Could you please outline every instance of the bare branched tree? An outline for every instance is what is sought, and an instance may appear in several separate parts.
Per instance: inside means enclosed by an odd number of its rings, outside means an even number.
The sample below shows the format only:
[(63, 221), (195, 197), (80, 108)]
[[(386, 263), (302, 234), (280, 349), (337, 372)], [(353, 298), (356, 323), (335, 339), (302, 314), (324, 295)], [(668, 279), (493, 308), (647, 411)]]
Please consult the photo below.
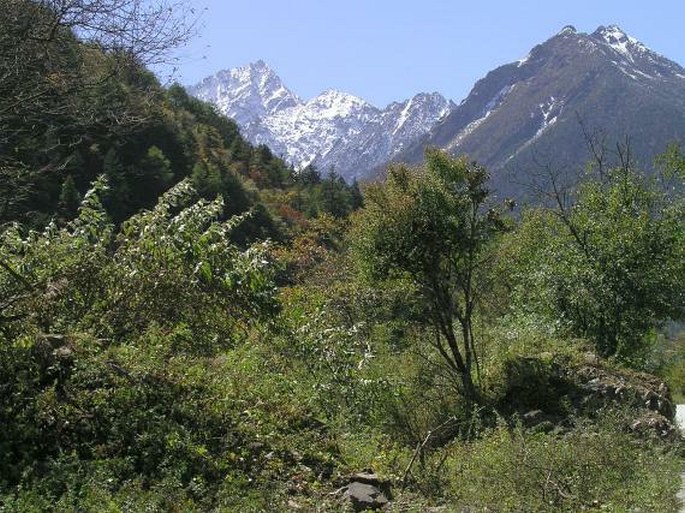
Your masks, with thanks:
[(108, 78), (116, 69), (102, 70), (84, 69), (84, 49), (90, 46), (119, 59), (110, 59), (108, 64), (126, 65), (130, 64), (143, 65), (157, 64), (170, 57), (170, 51), (187, 41), (193, 32), (197, 18), (181, 1), (171, 0), (0, 0), (0, 116), (21, 110), (29, 104), (35, 104), (44, 96), (68, 97), (75, 90), (81, 90)]
[(175, 0), (40, 0), (33, 3), (35, 8), (48, 13), (47, 22), (35, 36), (47, 41), (51, 39), (60, 27), (71, 28), (81, 39), (97, 44), (102, 50), (122, 52), (134, 56), (141, 62), (148, 65), (158, 63), (166, 59), (170, 50), (184, 44), (192, 34), (197, 20), (193, 9), (186, 6), (186, 2)]
[(545, 147), (541, 149), (534, 141), (530, 148), (530, 156), (526, 164), (510, 170), (511, 183), (522, 191), (524, 199), (531, 199), (536, 203), (558, 208), (560, 212), (567, 211), (574, 200), (574, 195), (578, 185), (588, 179), (606, 182), (612, 169), (620, 169), (627, 172), (636, 166), (630, 136), (626, 135), (617, 139), (613, 145), (609, 143), (609, 136), (604, 128), (590, 127), (580, 113), (576, 112), (576, 118), (583, 144), (587, 151), (587, 162), (585, 166), (573, 165), (555, 157), (554, 152)]

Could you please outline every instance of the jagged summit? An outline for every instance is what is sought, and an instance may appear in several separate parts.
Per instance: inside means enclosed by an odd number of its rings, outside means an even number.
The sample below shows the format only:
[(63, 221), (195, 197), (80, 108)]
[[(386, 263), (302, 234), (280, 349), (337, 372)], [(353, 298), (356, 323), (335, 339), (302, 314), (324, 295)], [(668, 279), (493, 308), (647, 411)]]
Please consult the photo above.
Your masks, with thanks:
[(222, 70), (211, 76), (204, 79), (201, 83), (189, 88), (189, 92), (194, 95), (196, 91), (202, 91), (202, 99), (216, 104), (220, 111), (231, 117), (241, 126), (249, 126), (265, 116), (272, 114), (286, 108), (292, 107), (301, 103), (300, 99), (286, 87), (276, 73), (262, 60), (257, 61), (237, 68)]
[(624, 31), (617, 25), (611, 25), (607, 26), (601, 26), (589, 36), (596, 40), (606, 44), (625, 58), (632, 61), (644, 54), (650, 52), (656, 54), (635, 38), (631, 36)]
[(356, 96), (333, 89), (327, 89), (317, 96), (306, 102), (311, 107), (317, 107), (327, 111), (328, 115), (343, 117), (348, 116), (357, 111), (365, 109), (376, 109), (371, 104)]
[(572, 25), (567, 25), (562, 28), (557, 35), (567, 35), (576, 34), (577, 32), (576, 28)]
[(436, 93), (420, 93), (410, 99), (393, 103), (381, 109), (353, 95), (330, 89), (306, 102), (298, 98), (263, 61), (221, 72), (189, 90), (198, 97), (216, 103), (220, 110), (237, 121), (244, 135), (255, 144), (265, 143), (297, 168), (313, 162), (324, 172), (332, 166), (346, 178), (364, 177), (381, 168), (390, 160), (420, 162), (427, 145), (444, 147), (456, 154), (466, 153), (490, 169), (501, 192), (508, 190), (502, 179), (508, 173), (529, 169), (544, 161), (580, 170), (587, 158), (586, 145), (579, 118), (589, 130), (603, 130), (607, 141), (619, 141), (630, 135), (635, 156), (648, 165), (667, 141), (682, 141), (685, 133), (685, 69), (649, 48), (618, 26), (607, 24), (590, 33), (580, 32), (570, 25), (532, 49), (524, 59), (498, 67), (476, 83), (467, 97), (458, 106)]
[(298, 169), (313, 163), (324, 172), (332, 168), (347, 179), (367, 176), (372, 170), (393, 158), (398, 152), (411, 145), (453, 109), (454, 104), (437, 93), (421, 93), (408, 100), (392, 103), (382, 110), (358, 97), (335, 89), (327, 89), (316, 97), (303, 101), (285, 87), (278, 75), (263, 61), (259, 60), (246, 66), (222, 71), (189, 88), (190, 93), (217, 106), (220, 111), (237, 122), (244, 136), (253, 144), (265, 144)]
[(594, 32), (588, 33), (578, 31), (576, 27), (572, 25), (566, 25), (556, 34), (551, 39), (562, 37), (572, 38), (578, 40), (583, 40), (590, 38), (595, 41), (605, 43), (611, 45), (622, 45), (629, 43), (641, 46), (647, 48), (635, 38), (630, 35), (619, 26), (614, 23), (609, 25), (600, 25)]
[(629, 36), (617, 25), (610, 25), (606, 26), (600, 25), (592, 35), (596, 37), (598, 36), (601, 37), (610, 43), (617, 41), (623, 40), (627, 40)]
[(599, 26), (591, 35), (597, 39), (601, 39), (612, 45), (619, 44), (624, 44), (628, 42), (639, 43), (636, 39), (629, 35), (617, 25), (609, 25), (607, 26)]
[(254, 69), (263, 70), (267, 70), (271, 71), (271, 68), (261, 59), (259, 59), (253, 63), (251, 63), (248, 65)]

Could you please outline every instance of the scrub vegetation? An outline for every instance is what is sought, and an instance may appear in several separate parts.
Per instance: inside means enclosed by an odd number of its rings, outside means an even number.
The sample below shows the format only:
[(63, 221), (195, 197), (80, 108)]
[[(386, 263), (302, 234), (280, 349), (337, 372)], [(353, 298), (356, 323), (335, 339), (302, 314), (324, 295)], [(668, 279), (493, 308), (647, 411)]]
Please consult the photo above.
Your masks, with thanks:
[[(472, 161), (430, 148), (421, 168), (395, 165), (384, 181), (360, 186), (311, 167), (298, 173), (264, 147), (250, 146), (234, 124), (175, 85), (164, 89), (143, 65), (176, 39), (125, 45), (128, 24), (111, 40), (112, 26), (78, 26), (93, 9), (126, 9), (137, 2), (0, 0), (0, 311), (0, 512), (345, 511), (352, 507), (341, 491), (355, 472), (372, 471), (388, 482), (393, 494), (388, 511), (544, 511), (676, 511), (682, 459), (680, 435), (673, 427), (674, 402), (685, 393), (682, 325), (685, 303), (684, 155), (672, 145), (651, 175), (626, 164), (586, 174), (572, 189), (561, 191), (550, 181), (548, 201), (522, 208), (490, 194), (487, 170)], [(150, 8), (147, 21), (178, 28), (166, 13)]]

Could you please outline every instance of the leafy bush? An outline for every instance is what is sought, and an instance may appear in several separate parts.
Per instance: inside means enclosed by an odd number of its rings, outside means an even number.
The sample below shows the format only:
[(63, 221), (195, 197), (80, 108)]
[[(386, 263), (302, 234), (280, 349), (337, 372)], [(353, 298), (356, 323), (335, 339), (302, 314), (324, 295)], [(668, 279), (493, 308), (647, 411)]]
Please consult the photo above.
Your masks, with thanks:
[(586, 181), (579, 188), (575, 202), (567, 206), (559, 195), (559, 205), (556, 209), (539, 208), (526, 212), (519, 229), (504, 239), (500, 278), (507, 282), (512, 294), (514, 307), (524, 311), (534, 311), (549, 318), (549, 322), (567, 326), (574, 335), (592, 341), (601, 356), (617, 358), (633, 366), (643, 366), (649, 354), (650, 333), (666, 320), (682, 318), (684, 305), (682, 284), (685, 271), (684, 203), (681, 189), (663, 191), (656, 182), (645, 178), (632, 169), (621, 168), (609, 171), (605, 177)]
[(106, 186), (101, 180), (84, 199), (77, 219), (62, 228), (50, 226), (44, 231), (23, 236), (18, 226), (7, 231), (0, 253), (0, 304), (2, 308), (0, 348), (0, 416), (3, 465), (0, 471), (0, 501), (10, 511), (94, 509), (144, 508), (161, 511), (207, 510), (211, 505), (256, 501), (247, 491), (258, 482), (260, 502), (270, 495), (276, 481), (288, 479), (299, 458), (307, 457), (310, 466), (327, 468), (331, 451), (322, 432), (296, 394), (283, 366), (261, 350), (261, 338), (255, 324), (267, 326), (276, 311), (272, 266), (263, 243), (240, 249), (230, 242), (230, 231), (241, 218), (220, 222), (221, 200), (194, 202), (193, 190), (183, 181), (162, 198), (156, 208), (130, 219), (116, 236), (97, 198)]

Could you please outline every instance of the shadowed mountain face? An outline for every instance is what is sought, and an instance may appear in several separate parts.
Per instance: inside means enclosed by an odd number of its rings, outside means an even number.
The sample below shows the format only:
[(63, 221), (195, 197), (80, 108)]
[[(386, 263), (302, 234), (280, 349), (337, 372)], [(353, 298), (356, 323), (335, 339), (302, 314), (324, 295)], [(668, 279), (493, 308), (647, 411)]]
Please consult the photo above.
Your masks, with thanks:
[[(615, 26), (601, 27), (591, 34), (579, 33), (570, 25), (547, 41), (537, 46), (522, 60), (499, 67), (477, 82), (467, 98), (440, 123), (407, 151), (400, 154), (396, 161), (421, 162), (424, 148), (430, 145), (446, 148), (454, 154), (466, 154), (488, 167), (493, 176), (493, 187), (499, 195), (521, 194), (534, 175), (546, 168), (575, 173), (582, 169), (591, 156), (588, 138), (612, 151), (617, 143), (629, 141), (631, 157), (641, 165), (648, 167), (669, 141), (682, 142), (685, 131), (685, 70), (677, 64), (654, 52)], [(611, 156), (607, 153), (607, 163), (611, 164)]]

